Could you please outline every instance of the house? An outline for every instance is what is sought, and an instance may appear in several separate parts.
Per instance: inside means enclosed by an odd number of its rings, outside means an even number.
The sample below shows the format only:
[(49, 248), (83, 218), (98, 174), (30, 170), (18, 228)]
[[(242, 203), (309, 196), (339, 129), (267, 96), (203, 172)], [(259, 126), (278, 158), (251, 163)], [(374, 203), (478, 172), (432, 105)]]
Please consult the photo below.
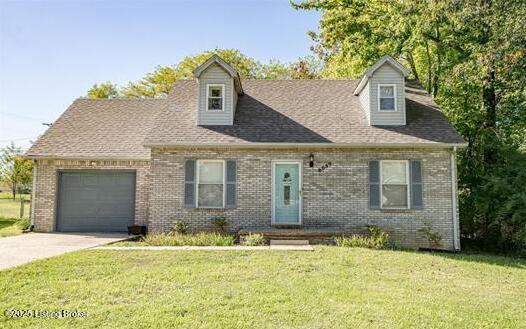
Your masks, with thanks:
[(385, 56), (368, 69), (360, 80), (242, 80), (234, 69), (218, 56), (213, 56), (194, 71), (195, 79), (177, 81), (166, 99), (77, 99), (26, 153), (35, 163), (31, 217), (36, 231), (124, 231), (129, 224), (147, 225), (151, 232), (169, 231), (177, 219), (183, 220), (194, 230), (210, 229), (212, 216), (226, 216), (231, 231), (258, 229), (306, 231), (316, 229), (338, 233), (363, 232), (366, 225), (377, 225), (389, 233), (396, 242), (407, 247), (429, 247), (429, 242), (422, 230), (425, 226), (442, 237), (441, 248), (451, 250), (460, 249), (455, 154), (465, 143), (419, 84), (408, 79), (408, 71), (393, 58)]

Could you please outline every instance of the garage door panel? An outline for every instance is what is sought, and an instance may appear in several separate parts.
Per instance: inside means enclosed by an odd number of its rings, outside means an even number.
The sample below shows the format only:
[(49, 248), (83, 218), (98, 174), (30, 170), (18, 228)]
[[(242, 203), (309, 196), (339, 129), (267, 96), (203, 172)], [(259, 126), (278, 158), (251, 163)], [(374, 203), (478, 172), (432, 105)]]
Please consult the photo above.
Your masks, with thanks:
[(58, 231), (84, 231), (119, 232), (126, 231), (128, 225), (133, 224), (134, 218), (135, 196), (135, 172), (102, 171), (98, 172), (62, 172), (60, 176), (59, 187), (57, 226)]

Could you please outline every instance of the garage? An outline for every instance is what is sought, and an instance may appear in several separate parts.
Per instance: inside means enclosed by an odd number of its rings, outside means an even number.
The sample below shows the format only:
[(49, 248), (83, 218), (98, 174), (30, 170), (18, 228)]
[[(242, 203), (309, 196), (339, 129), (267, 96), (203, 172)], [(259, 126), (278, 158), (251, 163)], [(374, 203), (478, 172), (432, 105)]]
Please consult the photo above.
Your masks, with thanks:
[(64, 232), (126, 232), (128, 226), (133, 224), (135, 211), (135, 171), (130, 171), (59, 171), (58, 190), (57, 219), (56, 230)]

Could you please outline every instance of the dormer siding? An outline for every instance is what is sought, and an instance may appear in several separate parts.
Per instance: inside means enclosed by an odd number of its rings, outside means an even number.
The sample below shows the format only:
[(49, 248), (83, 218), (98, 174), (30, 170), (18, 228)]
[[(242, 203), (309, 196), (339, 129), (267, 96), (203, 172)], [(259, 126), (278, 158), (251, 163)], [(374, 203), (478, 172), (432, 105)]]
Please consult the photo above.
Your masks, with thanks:
[[(199, 87), (198, 116), (198, 125), (232, 125), (234, 116), (234, 109), (235, 103), (233, 98), (234, 90), (234, 79), (222, 68), (218, 64), (213, 64), (206, 68), (198, 79)], [(207, 90), (209, 85), (223, 85), (224, 97), (223, 111), (209, 111), (208, 109)]]
[[(386, 63), (376, 70), (368, 82), (370, 105), (371, 103), (369, 121), (371, 125), (406, 125), (405, 92), (405, 79), (403, 75), (389, 64)], [(396, 92), (396, 111), (381, 111), (379, 108), (379, 85), (394, 85)]]

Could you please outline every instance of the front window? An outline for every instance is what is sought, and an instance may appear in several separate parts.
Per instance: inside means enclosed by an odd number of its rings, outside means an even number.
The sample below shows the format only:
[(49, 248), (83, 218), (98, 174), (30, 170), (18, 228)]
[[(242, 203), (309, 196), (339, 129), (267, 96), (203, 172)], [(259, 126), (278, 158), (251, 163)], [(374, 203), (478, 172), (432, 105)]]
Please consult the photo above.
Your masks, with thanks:
[(408, 161), (388, 160), (384, 161), (381, 161), (381, 182), (382, 204), (382, 208), (408, 208), (409, 202), (409, 197), (408, 193), (409, 189), (408, 178), (409, 174), (408, 169)]
[(223, 109), (224, 97), (224, 86), (222, 85), (208, 85), (207, 88), (208, 88), (207, 92), (208, 110), (211, 111), (222, 111)]
[(197, 202), (198, 202), (197, 206), (207, 208), (223, 208), (224, 182), (224, 162), (221, 160), (199, 160), (197, 163), (198, 170), (197, 185), (198, 195)]
[(394, 85), (379, 85), (379, 110), (382, 111), (392, 111), (396, 110), (395, 87)]

